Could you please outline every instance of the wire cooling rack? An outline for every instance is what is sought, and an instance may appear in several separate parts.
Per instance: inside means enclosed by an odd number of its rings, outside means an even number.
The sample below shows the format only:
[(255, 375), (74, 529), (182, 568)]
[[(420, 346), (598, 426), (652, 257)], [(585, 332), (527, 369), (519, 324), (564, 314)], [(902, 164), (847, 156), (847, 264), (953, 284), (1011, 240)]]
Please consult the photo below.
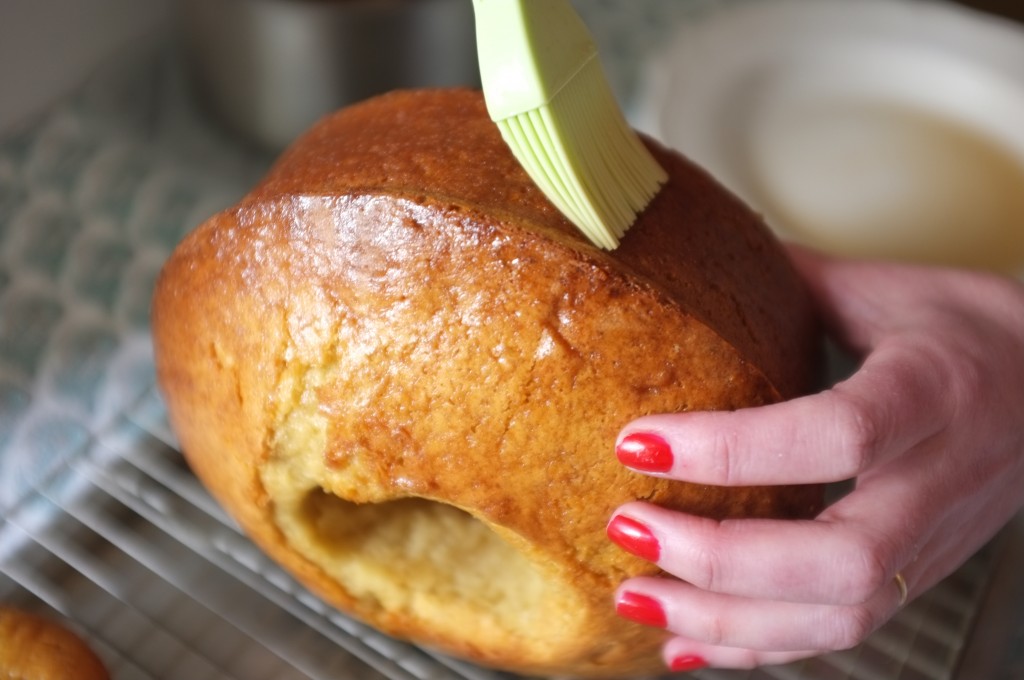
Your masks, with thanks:
[[(175, 447), (157, 391), (150, 389), (123, 417), (58, 461), (0, 523), (0, 598), (62, 618), (78, 629), (107, 661), (116, 678), (155, 678), (175, 680), (291, 678), (393, 680), (511, 680), (514, 676), (480, 668), (389, 638), (333, 610), (307, 591), (260, 552), (198, 483)], [(892, 621), (857, 649), (791, 665), (746, 672), (705, 670), (693, 675), (701, 680), (945, 680), (951, 676), (984, 596), (993, 560), (990, 550), (983, 550), (946, 581), (908, 606)]]

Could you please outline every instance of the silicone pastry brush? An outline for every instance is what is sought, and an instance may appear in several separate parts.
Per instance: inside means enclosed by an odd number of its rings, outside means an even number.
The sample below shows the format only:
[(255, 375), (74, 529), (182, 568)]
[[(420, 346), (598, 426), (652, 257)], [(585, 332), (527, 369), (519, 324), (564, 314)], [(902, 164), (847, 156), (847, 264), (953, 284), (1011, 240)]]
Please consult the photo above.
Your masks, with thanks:
[(559, 210), (597, 246), (612, 250), (668, 177), (625, 120), (604, 73), (591, 33), (567, 0), (474, 0), (478, 51), (483, 89), (489, 115), (501, 130), (502, 136), (531, 178)]

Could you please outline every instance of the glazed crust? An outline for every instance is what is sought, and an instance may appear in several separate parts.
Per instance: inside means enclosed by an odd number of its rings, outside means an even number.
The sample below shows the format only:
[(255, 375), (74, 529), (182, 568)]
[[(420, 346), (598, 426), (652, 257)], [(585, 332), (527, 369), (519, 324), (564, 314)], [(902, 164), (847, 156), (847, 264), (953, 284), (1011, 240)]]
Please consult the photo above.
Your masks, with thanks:
[[(179, 246), (160, 274), (152, 310), (158, 376), (174, 429), (196, 474), (261, 547), (324, 599), (381, 629), (480, 663), (524, 673), (611, 676), (657, 671), (663, 633), (622, 621), (612, 612), (611, 595), (621, 579), (658, 570), (612, 546), (604, 525), (615, 507), (635, 498), (710, 517), (812, 517), (821, 507), (820, 487), (716, 488), (678, 483), (632, 473), (615, 461), (613, 445), (620, 427), (644, 413), (749, 407), (798, 396), (815, 385), (820, 336), (808, 296), (778, 243), (759, 219), (697, 166), (647, 140), (671, 178), (613, 253), (593, 248), (545, 199), (518, 166), (487, 116), (479, 92), (453, 90), (393, 93), (341, 111), (321, 122), (282, 156), (263, 182), (237, 206), (212, 217)], [(486, 563), (494, 541), (472, 529), (472, 549), (430, 525), (467, 527), (467, 521), (498, 538), (510, 555)], [(519, 559), (536, 579), (503, 587), (501, 565)], [(416, 557), (393, 546), (428, 535), (431, 549)], [(408, 587), (386, 576), (406, 568), (425, 575)], [(375, 542), (367, 525), (396, 533)]]
[(22, 610), (0, 605), (0, 677), (21, 680), (106, 680), (109, 676), (104, 665), (97, 655), (80, 637), (55, 621)]

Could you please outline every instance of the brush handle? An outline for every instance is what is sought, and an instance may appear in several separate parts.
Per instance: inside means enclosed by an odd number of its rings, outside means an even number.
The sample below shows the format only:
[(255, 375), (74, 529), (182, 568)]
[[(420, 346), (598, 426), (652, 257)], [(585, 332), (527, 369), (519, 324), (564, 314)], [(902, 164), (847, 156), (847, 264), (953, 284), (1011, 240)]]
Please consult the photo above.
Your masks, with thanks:
[(545, 106), (597, 53), (591, 34), (568, 0), (472, 0), (475, 12), (478, 56), (483, 87), (491, 120), (498, 121)]

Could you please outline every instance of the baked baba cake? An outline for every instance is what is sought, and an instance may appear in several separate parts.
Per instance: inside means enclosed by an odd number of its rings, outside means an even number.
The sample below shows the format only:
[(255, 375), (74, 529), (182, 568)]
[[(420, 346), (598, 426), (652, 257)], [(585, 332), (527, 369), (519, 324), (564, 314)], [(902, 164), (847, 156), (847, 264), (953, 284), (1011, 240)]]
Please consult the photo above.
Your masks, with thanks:
[(612, 253), (593, 247), (535, 188), (506, 147), (476, 90), (397, 91), (347, 108), (321, 121), (284, 153), (261, 182), (235, 206), (212, 217), (180, 243), (160, 275), (152, 307), (157, 372), (173, 428), (194, 472), (262, 549), (330, 604), (390, 634), (485, 665), (533, 675), (626, 676), (663, 669), (658, 650), (667, 633), (624, 621), (613, 612), (613, 590), (626, 577), (658, 573), (656, 567), (616, 548), (604, 534), (613, 509), (635, 498), (710, 517), (811, 517), (822, 505), (821, 487), (714, 488), (640, 475), (621, 466), (614, 455), (615, 436), (626, 423), (642, 414), (756, 406), (800, 395), (815, 386), (820, 333), (809, 297), (780, 244), (757, 215), (685, 157), (645, 140), (671, 178)]
[(82, 638), (58, 621), (8, 605), (0, 605), (0, 678), (12, 680), (107, 680), (109, 676), (107, 669), (98, 655)]

